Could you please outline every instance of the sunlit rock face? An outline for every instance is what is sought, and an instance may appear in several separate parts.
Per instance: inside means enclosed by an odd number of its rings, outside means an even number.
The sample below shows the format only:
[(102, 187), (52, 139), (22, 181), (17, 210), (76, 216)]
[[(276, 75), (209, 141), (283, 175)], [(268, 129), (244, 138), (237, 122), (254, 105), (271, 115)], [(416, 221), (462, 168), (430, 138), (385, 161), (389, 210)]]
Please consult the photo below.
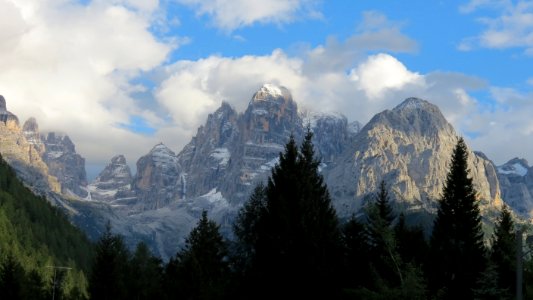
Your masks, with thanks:
[[(5, 160), (17, 171), (17, 173), (29, 187), (39, 194), (44, 194), (50, 191), (60, 193), (62, 187), (56, 177), (50, 175), (48, 167), (41, 157), (43, 150), (42, 143), (35, 137), (34, 133), (29, 135), (27, 140), (24, 130), (19, 126), (19, 121), (17, 116), (7, 110), (7, 106), (5, 98), (0, 95), (0, 152)], [(33, 129), (38, 129), (35, 122)]]
[[(383, 179), (397, 203), (404, 204), (410, 209), (420, 209), (431, 210), (440, 197), (449, 168), (453, 150), (458, 140), (457, 134), (436, 106), (424, 100), (413, 98), (409, 98), (393, 109), (384, 111), (373, 117), (370, 122), (361, 129), (352, 146), (346, 150), (334, 168), (327, 173), (327, 181), (333, 198), (339, 211), (353, 212), (359, 208), (374, 194)], [(500, 189), (495, 168), (489, 160), (470, 151), (469, 156), (469, 167), (482, 207), (497, 207), (501, 205)]]

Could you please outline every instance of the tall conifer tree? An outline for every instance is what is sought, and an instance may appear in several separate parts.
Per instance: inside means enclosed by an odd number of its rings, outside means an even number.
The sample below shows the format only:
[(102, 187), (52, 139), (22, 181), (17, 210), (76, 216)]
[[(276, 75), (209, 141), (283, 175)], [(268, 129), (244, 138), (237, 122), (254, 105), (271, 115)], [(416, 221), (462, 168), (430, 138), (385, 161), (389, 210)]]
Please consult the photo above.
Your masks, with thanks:
[[(228, 264), (226, 260), (227, 252), (227, 247), (219, 231), (219, 226), (207, 217), (207, 212), (203, 211), (197, 226), (191, 231), (185, 242), (185, 246), (181, 251), (177, 253), (176, 258), (169, 264), (174, 264), (176, 269), (174, 274), (176, 278), (166, 278), (167, 282), (171, 281), (175, 286), (174, 292), (179, 294), (170, 294), (168, 298), (198, 299), (223, 299), (225, 296), (224, 289), (227, 282), (229, 273)], [(167, 275), (173, 275), (169, 271), (167, 267)]]
[(513, 219), (507, 205), (503, 207), (495, 228), (492, 240), (492, 247), (490, 255), (491, 261), (493, 263), (498, 276), (498, 284), (499, 288), (507, 290), (511, 295), (515, 288), (516, 260), (516, 238)]
[(472, 292), (478, 279), (485, 266), (486, 261), (480, 212), (472, 179), (468, 173), (468, 153), (464, 140), (460, 138), (453, 152), (450, 168), (439, 204), (438, 213), (434, 225), (430, 243), (431, 250), (430, 262), (428, 272), (430, 276), (430, 287), (434, 292), (438, 290), (444, 293), (446, 299), (472, 299)]
[(254, 228), (257, 236), (252, 269), (257, 276), (253, 287), (259, 294), (253, 295), (254, 298), (289, 297), (297, 298), (314, 297), (333, 297), (339, 290), (340, 281), (338, 277), (341, 260), (340, 233), (336, 213), (331, 204), (331, 200), (322, 176), (319, 172), (319, 162), (315, 157), (312, 141), (313, 134), (309, 129), (299, 150), (293, 137), (288, 142), (278, 164), (274, 167), (265, 190), (266, 196), (266, 203)]

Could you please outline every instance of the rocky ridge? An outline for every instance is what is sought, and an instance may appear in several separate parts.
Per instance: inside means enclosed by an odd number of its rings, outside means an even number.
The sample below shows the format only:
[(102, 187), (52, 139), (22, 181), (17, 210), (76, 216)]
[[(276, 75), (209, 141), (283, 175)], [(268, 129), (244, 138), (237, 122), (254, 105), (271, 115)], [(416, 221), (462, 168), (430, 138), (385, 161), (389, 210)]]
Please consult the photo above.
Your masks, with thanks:
[(41, 140), (44, 145), (45, 150), (42, 157), (49, 169), (50, 174), (58, 179), (61, 184), (61, 193), (65, 195), (84, 198), (88, 196), (87, 189), (87, 180), (85, 168), (85, 159), (76, 153), (75, 146), (68, 135), (51, 132), (45, 135), (41, 135)]
[(506, 203), (520, 216), (524, 218), (531, 218), (533, 211), (533, 170), (525, 159), (514, 158), (503, 165), (497, 168), (498, 176), (501, 188), (502, 196)]
[[(328, 185), (340, 216), (356, 211), (373, 195), (381, 180), (385, 181), (396, 202), (413, 209), (432, 210), (442, 190), (453, 150), (458, 138), (455, 131), (435, 105), (421, 99), (409, 98), (393, 109), (382, 112), (373, 117), (368, 124), (363, 127), (353, 143), (341, 156), (334, 167), (325, 172)], [(502, 203), (497, 175), (493, 163), (470, 151), (469, 166), (483, 208), (499, 207)]]
[[(378, 114), (362, 128), (357, 122), (349, 123), (343, 115), (306, 112), (300, 112), (289, 91), (285, 88), (266, 84), (252, 96), (246, 111), (239, 113), (226, 103), (210, 115), (188, 144), (177, 155), (163, 144), (159, 144), (137, 161), (137, 174), (132, 175), (123, 156), (115, 156), (110, 163), (88, 187), (90, 193), (85, 196), (76, 194), (78, 198), (91, 201), (77, 201), (75, 222), (88, 232), (110, 220), (117, 231), (125, 236), (127, 243), (132, 246), (140, 240), (147, 242), (163, 259), (173, 255), (203, 209), (208, 210), (211, 217), (222, 225), (222, 230), (229, 234), (233, 217), (256, 184), (267, 179), (291, 134), (300, 141), (307, 125), (315, 133), (314, 141), (317, 154), (322, 160), (321, 170), (328, 184), (333, 202), (341, 217), (347, 217), (358, 210), (373, 194), (381, 180), (385, 180), (392, 192), (396, 204), (409, 210), (433, 211), (443, 185), (452, 151), (457, 139), (457, 134), (437, 107), (426, 101), (414, 98), (407, 99), (395, 108)], [(510, 178), (525, 172), (514, 163), (497, 168), (481, 153), (470, 152), (469, 164), (484, 212), (502, 205), (500, 189), (505, 200), (518, 181)], [(40, 151), (37, 123), (29, 121), (23, 139), (33, 147), (33, 151), (54, 157), (59, 144), (62, 152), (76, 153), (70, 139), (58, 141), (56, 136), (47, 144), (48, 137), (39, 139), (44, 146), (44, 152)], [(83, 187), (82, 178), (77, 171), (68, 176), (77, 177), (76, 185)], [(15, 122), (13, 116), (6, 113), (4, 127)], [(0, 139), (4, 136), (0, 122)], [(514, 207), (520, 207), (520, 201), (516, 200)], [(526, 204), (524, 210), (529, 212), (531, 207)], [(527, 163), (519, 165), (529, 170)], [(64, 183), (68, 177), (59, 176)], [(529, 189), (528, 182), (522, 184)], [(522, 198), (525, 192), (515, 198)]]
[[(5, 160), (13, 167), (24, 182), (37, 193), (43, 195), (52, 192), (59, 193), (61, 189), (60, 183), (55, 177), (50, 175), (48, 167), (41, 157), (43, 152), (42, 145), (38, 140), (34, 140), (35, 135), (25, 131), (20, 126), (17, 116), (8, 111), (4, 97), (0, 96), (0, 152)], [(37, 126), (31, 129), (38, 130)], [(26, 139), (27, 132), (29, 140)], [(25, 128), (30, 129), (30, 125)]]
[(95, 179), (89, 186), (89, 201), (94, 199), (108, 202), (114, 205), (120, 205), (121, 199), (123, 201), (129, 197), (125, 195), (131, 194), (131, 184), (133, 179), (130, 168), (127, 164), (126, 159), (123, 155), (117, 155), (112, 158), (110, 162), (100, 174)]

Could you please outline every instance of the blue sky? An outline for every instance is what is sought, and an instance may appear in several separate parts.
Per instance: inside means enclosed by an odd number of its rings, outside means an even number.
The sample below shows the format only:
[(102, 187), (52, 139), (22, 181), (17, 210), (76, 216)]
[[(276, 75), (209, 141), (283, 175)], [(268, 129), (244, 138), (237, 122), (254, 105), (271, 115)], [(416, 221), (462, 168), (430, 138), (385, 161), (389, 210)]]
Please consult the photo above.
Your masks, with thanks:
[(426, 99), (438, 105), (448, 119), (473, 148), (484, 152), (499, 165), (516, 156), (533, 161), (533, 94), (531, 90), (533, 85), (533, 1), (466, 0), (462, 1), (366, 1), (269, 0), (0, 0), (0, 93), (6, 97), (9, 109), (21, 118), (36, 117), (42, 130), (66, 131), (77, 145), (77, 151), (87, 158), (89, 169), (96, 170), (116, 154), (125, 154), (131, 165), (158, 142), (163, 142), (178, 153), (208, 116), (225, 100), (242, 112), (255, 91), (264, 83), (280, 84), (290, 89), (301, 110), (343, 111), (349, 119), (365, 123), (376, 113), (393, 107), (407, 97), (414, 96)]

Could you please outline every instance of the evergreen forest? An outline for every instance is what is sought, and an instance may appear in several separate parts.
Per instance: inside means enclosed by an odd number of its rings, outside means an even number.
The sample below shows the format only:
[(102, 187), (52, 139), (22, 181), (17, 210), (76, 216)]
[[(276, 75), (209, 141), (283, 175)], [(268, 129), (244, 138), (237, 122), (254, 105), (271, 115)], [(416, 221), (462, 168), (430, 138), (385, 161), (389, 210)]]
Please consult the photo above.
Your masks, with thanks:
[[(130, 253), (121, 236), (114, 234), (110, 225), (96, 243), (91, 244), (80, 231), (71, 225), (66, 217), (43, 198), (35, 196), (22, 184), (4, 161), (0, 162), (0, 299), (308, 299), (516, 299), (516, 231), (518, 226), (508, 208), (502, 208), (490, 237), (484, 236), (476, 192), (467, 168), (468, 151), (462, 138), (455, 147), (431, 231), (424, 230), (425, 224), (411, 225), (407, 213), (393, 205), (392, 196), (385, 182), (381, 182), (372, 200), (365, 204), (361, 212), (348, 220), (339, 220), (319, 169), (320, 162), (315, 154), (312, 142), (313, 135), (310, 129), (300, 145), (291, 137), (266, 183), (257, 186), (238, 214), (233, 225), (233, 240), (227, 240), (221, 235), (219, 226), (204, 211), (195, 228), (190, 232), (183, 246), (167, 263), (153, 255), (146, 244), (141, 243)], [(533, 260), (526, 255), (523, 265), (523, 299), (533, 299)]]

